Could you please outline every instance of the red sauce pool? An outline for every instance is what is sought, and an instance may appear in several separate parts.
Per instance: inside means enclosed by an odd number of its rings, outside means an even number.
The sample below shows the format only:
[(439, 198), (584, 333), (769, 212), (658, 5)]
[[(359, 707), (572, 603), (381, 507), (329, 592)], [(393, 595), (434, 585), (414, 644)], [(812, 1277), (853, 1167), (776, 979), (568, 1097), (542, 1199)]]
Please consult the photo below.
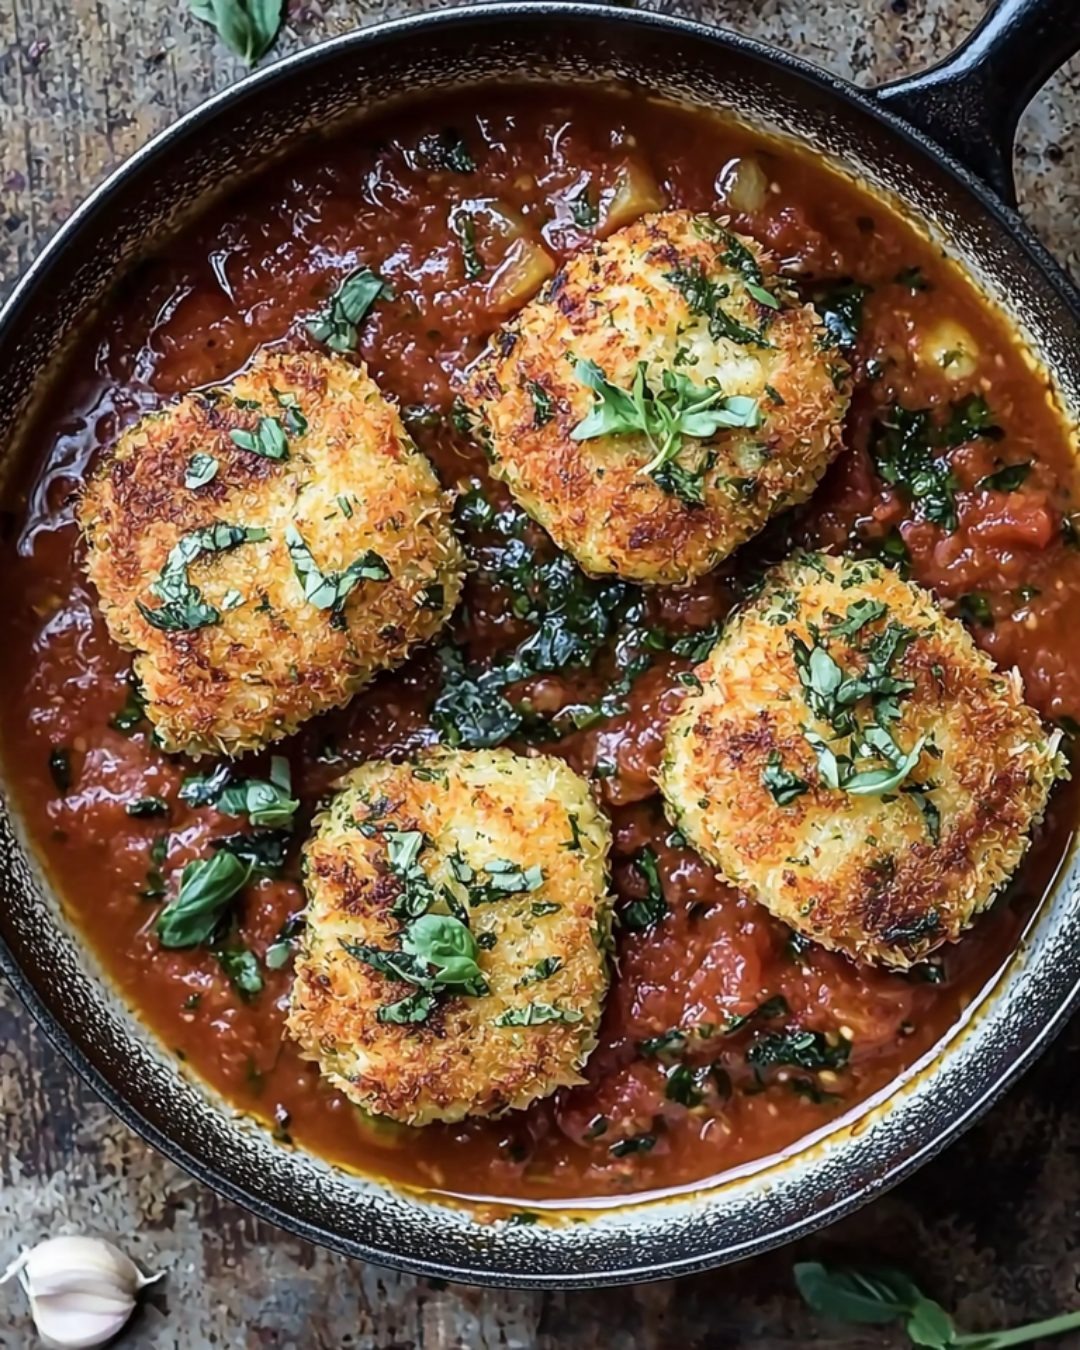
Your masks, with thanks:
[[(960, 273), (886, 207), (799, 152), (701, 114), (599, 93), (486, 91), (320, 142), (217, 208), (131, 276), (85, 342), (36, 437), (37, 454), (11, 508), (2, 609), (6, 644), (0, 719), (5, 759), (32, 837), (70, 913), (124, 995), (176, 1054), (238, 1107), (274, 1125), (279, 1135), (340, 1163), (416, 1186), (535, 1205), (688, 1185), (780, 1151), (881, 1089), (943, 1037), (1007, 957), (1066, 848), (1076, 812), (1072, 792), (1060, 789), (1015, 887), (921, 977), (881, 972), (793, 942), (785, 926), (720, 883), (696, 855), (672, 842), (650, 776), (687, 661), (660, 655), (630, 690), (625, 709), (554, 746), (593, 781), (615, 824), (614, 882), (622, 904), (642, 893), (634, 858), (646, 845), (657, 852), (669, 915), (651, 931), (619, 933), (617, 972), (586, 1084), (499, 1120), (413, 1130), (370, 1122), (328, 1087), (281, 1036), (291, 971), (266, 971), (264, 992), (245, 1002), (208, 950), (162, 951), (153, 932), (161, 885), (172, 892), (182, 865), (237, 822), (182, 805), (176, 791), (189, 765), (154, 748), (145, 723), (126, 734), (111, 724), (126, 699), (129, 658), (109, 641), (82, 571), (72, 501), (89, 464), (138, 414), (191, 387), (228, 379), (261, 344), (307, 345), (302, 323), (346, 272), (366, 261), (395, 288), (363, 329), (359, 352), (382, 387), (402, 402), (417, 437), (449, 485), (485, 478), (481, 461), (451, 424), (452, 381), (498, 323), (487, 287), (507, 244), (476, 215), (481, 277), (468, 279), (454, 209), (490, 197), (519, 212), (529, 233), (561, 261), (590, 238), (567, 204), (584, 184), (602, 200), (628, 162), (652, 173), (672, 206), (722, 212), (735, 161), (754, 157), (769, 187), (731, 222), (768, 245), (808, 287), (849, 277), (869, 287), (854, 359), (858, 378), (845, 453), (787, 537), (836, 548), (903, 542), (913, 576), (976, 621), (975, 636), (1003, 667), (1018, 666), (1032, 703), (1049, 719), (1080, 719), (1080, 559), (1069, 524), (1075, 478), (1072, 450), (1049, 389), (1008, 327)], [(435, 738), (427, 718), (439, 667), (429, 651), (285, 744), (307, 821), (313, 802), (344, 768), (366, 757), (407, 752)], [(1003, 435), (970, 441), (952, 452), (960, 525), (952, 534), (924, 521), (876, 476), (866, 447), (875, 413), (889, 404), (936, 408), (979, 392)], [(672, 1057), (643, 1053), (641, 1043), (677, 1027), (720, 1026), (779, 995), (787, 1001), (786, 1025), (851, 1036), (850, 1062), (836, 1073), (771, 1072), (759, 1081), (744, 1059), (755, 1025), (686, 1049), (688, 1066), (715, 1065), (698, 1103), (671, 1095)], [(689, 589), (650, 597), (649, 621), (679, 634), (706, 628), (726, 613), (749, 565), (785, 544), (776, 528), (729, 567)], [(506, 590), (479, 577), (453, 634), (474, 657), (522, 638)], [(295, 879), (260, 881), (238, 905), (236, 937), (261, 957), (304, 900)], [(460, 131), (477, 165), (471, 174), (428, 172), (411, 156), (421, 137), (449, 125)], [(523, 692), (547, 711), (602, 690), (601, 674), (542, 676)], [(921, 347), (944, 318), (966, 330), (965, 360), (933, 364)], [(1022, 483), (1005, 492), (975, 486), (1003, 463), (1031, 462)], [(153, 795), (170, 804), (165, 819), (133, 819), (126, 803)], [(49, 768), (55, 750), (67, 753), (72, 781), (61, 793)], [(472, 541), (482, 563), (500, 546), (490, 533)], [(619, 1142), (645, 1135), (652, 1148), (626, 1150)]]

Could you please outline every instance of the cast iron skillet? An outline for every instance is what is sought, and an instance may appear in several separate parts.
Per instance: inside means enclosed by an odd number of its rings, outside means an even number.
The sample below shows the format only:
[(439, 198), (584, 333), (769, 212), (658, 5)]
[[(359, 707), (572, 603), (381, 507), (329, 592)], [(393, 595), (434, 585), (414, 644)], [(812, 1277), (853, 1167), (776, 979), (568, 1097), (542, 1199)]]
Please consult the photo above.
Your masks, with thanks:
[[(1009, 151), (1019, 113), (1042, 81), (1080, 46), (1080, 7), (1075, 0), (1004, 0), (959, 53), (929, 73), (868, 94), (761, 44), (673, 18), (585, 4), (524, 1), (427, 15), (354, 33), (283, 61), (213, 99), (166, 131), (116, 173), (70, 218), (25, 277), (0, 317), (0, 465), (18, 455), (17, 434), (45, 393), (68, 338), (124, 272), (211, 195), (347, 116), (411, 92), (498, 79), (619, 80), (663, 95), (733, 110), (746, 120), (804, 140), (877, 187), (906, 201), (948, 251), (963, 258), (993, 298), (1009, 310), (1060, 382), (1066, 406), (1080, 409), (1080, 297), (1015, 214)], [(6, 972), (52, 1041), (125, 1122), (200, 1179), (269, 1220), (344, 1252), (430, 1275), (490, 1284), (567, 1287), (633, 1281), (708, 1267), (763, 1250), (832, 1219), (893, 1183), (959, 1133), (1051, 1039), (1080, 995), (1080, 863), (1063, 868), (1021, 950), (968, 1026), (884, 1102), (801, 1152), (711, 1190), (596, 1214), (586, 1224), (477, 1225), (466, 1212), (402, 1195), (275, 1146), (261, 1130), (231, 1117), (178, 1071), (113, 996), (60, 914), (9, 810), (0, 812), (0, 952)]]

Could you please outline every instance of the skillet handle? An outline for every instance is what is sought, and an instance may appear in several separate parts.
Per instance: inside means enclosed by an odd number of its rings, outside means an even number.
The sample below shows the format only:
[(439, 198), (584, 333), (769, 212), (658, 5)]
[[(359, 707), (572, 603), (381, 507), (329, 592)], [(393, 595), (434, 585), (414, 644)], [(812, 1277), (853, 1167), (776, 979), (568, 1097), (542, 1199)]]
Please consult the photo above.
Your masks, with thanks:
[(1080, 47), (1080, 0), (1000, 0), (956, 52), (931, 69), (881, 87), (873, 93), (878, 103), (919, 129), (962, 162), (1010, 205), (1017, 204), (1012, 165), (1013, 146), (1019, 118), (1037, 91)]

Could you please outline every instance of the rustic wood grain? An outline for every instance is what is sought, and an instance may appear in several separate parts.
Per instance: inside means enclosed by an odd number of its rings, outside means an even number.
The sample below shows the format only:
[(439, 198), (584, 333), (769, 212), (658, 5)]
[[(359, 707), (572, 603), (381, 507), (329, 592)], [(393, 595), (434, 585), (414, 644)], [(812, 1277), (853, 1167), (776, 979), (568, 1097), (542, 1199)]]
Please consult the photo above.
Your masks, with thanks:
[[(0, 1266), (24, 1243), (67, 1227), (115, 1236), (143, 1263), (169, 1272), (123, 1344), (148, 1350), (368, 1348), (372, 1350), (525, 1350), (651, 1350), (900, 1345), (889, 1333), (830, 1327), (808, 1318), (792, 1294), (791, 1262), (809, 1254), (895, 1260), (911, 1270), (971, 1328), (1027, 1320), (1079, 1304), (1080, 1117), (1073, 1106), (1080, 1072), (1080, 1024), (1074, 1024), (1055, 1048), (974, 1131), (904, 1186), (814, 1239), (735, 1269), (681, 1281), (590, 1294), (528, 1294), (445, 1287), (329, 1255), (258, 1222), (184, 1176), (122, 1127), (65, 1067), (8, 992), (0, 986)], [(0, 294), (76, 204), (109, 169), (178, 115), (244, 72), (179, 0), (0, 0)], [(983, 0), (704, 0), (657, 6), (706, 18), (766, 39), (865, 84), (915, 69), (951, 47), (982, 12)], [(1080, 272), (1080, 63), (1054, 80), (1026, 117), (1017, 149), (1023, 213), (1065, 264)], [(417, 4), (314, 0), (295, 4), (274, 57), (381, 16), (406, 13)], [(0, 1290), (0, 1347), (22, 1350), (34, 1340), (18, 1291)]]

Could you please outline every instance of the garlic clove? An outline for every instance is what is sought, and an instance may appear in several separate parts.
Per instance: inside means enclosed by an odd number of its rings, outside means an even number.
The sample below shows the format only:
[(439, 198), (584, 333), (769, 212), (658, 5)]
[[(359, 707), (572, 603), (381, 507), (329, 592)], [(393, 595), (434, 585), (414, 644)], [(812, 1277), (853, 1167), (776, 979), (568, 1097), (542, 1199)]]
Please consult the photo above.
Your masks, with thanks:
[(52, 1350), (90, 1350), (111, 1340), (124, 1326), (133, 1312), (137, 1294), (144, 1286), (162, 1277), (161, 1273), (147, 1278), (122, 1250), (102, 1239), (73, 1235), (49, 1239), (19, 1256), (0, 1277), (1, 1284), (15, 1275), (28, 1296), (33, 1318), (44, 1345)]

